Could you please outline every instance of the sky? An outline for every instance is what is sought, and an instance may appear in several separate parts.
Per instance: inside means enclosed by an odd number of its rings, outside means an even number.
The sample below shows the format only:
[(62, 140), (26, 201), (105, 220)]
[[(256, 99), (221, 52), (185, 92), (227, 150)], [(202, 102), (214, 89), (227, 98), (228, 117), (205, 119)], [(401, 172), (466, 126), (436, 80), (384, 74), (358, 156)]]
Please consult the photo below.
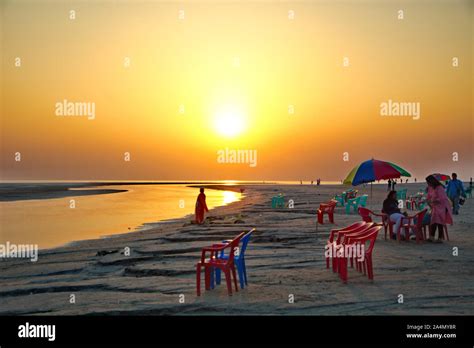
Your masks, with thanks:
[[(0, 126), (1, 180), (309, 180), (340, 181), (360, 162), (373, 158), (395, 162), (420, 179), (433, 172), (450, 173), (456, 170), (463, 180), (473, 176), (473, 43), (474, 1), (204, 1), (5, 1), (1, 1), (1, 121)], [(394, 116), (395, 106), (411, 105), (404, 116)], [(86, 114), (73, 103), (86, 103), (95, 113)], [(218, 157), (225, 151), (229, 154), (234, 150), (243, 157)], [(391, 115), (382, 115), (381, 106), (390, 105)], [(60, 110), (65, 101), (73, 105), (72, 110)]]

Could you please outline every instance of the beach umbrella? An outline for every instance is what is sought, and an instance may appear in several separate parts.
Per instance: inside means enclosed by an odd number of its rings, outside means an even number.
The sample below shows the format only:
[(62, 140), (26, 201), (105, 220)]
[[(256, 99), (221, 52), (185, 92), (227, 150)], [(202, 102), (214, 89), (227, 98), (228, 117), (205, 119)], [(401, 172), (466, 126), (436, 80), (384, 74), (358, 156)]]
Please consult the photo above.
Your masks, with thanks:
[(443, 182), (450, 180), (451, 180), (451, 177), (449, 175), (437, 173), (433, 173), (435, 174), (432, 174), (438, 181)]
[(380, 180), (399, 178), (402, 176), (411, 177), (411, 174), (397, 165), (390, 162), (373, 159), (366, 161), (353, 168), (344, 181), (344, 184), (355, 186), (366, 183), (371, 183), (370, 196), (370, 201), (372, 204), (372, 182)]
[(362, 184), (380, 180), (399, 178), (402, 176), (411, 177), (411, 174), (404, 169), (390, 162), (373, 159), (370, 160), (366, 161), (353, 168), (344, 181), (344, 184), (349, 184), (355, 186)]

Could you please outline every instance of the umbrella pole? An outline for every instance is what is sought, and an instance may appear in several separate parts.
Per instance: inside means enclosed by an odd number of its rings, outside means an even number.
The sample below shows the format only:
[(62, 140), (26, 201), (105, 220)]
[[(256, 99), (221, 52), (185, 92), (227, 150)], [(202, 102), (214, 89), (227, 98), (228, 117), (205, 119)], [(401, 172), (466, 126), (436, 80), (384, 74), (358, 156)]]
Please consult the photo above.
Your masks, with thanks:
[(372, 194), (372, 183), (371, 181), (370, 192), (370, 208), (373, 209)]

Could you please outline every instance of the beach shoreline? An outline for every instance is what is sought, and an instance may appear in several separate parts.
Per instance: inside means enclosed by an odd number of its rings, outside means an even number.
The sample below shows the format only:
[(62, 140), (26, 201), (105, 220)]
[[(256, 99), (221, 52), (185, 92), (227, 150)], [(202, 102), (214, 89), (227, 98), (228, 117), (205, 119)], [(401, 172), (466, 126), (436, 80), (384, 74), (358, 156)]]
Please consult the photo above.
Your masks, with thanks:
[[(325, 268), (324, 247), (330, 230), (335, 225), (319, 225), (317, 233), (315, 212), (320, 203), (328, 200), (343, 189), (343, 185), (234, 185), (235, 190), (245, 189), (243, 198), (236, 202), (215, 208), (209, 212), (207, 223), (201, 226), (190, 223), (191, 216), (161, 222), (153, 228), (96, 239), (78, 241), (70, 245), (40, 251), (38, 263), (11, 259), (0, 261), (0, 314), (7, 315), (167, 315), (271, 314), (298, 315), (374, 315), (393, 314), (424, 315), (453, 314), (472, 315), (474, 311), (474, 286), (471, 280), (473, 274), (474, 246), (469, 233), (474, 228), (473, 199), (467, 200), (450, 231), (451, 241), (439, 245), (386, 241), (379, 235), (374, 252), (374, 283), (350, 269), (348, 285), (342, 284), (336, 274)], [(195, 266), (202, 247), (234, 236), (256, 227), (246, 255), (250, 286), (228, 298), (224, 285), (203, 293), (201, 297), (195, 295)], [(295, 201), (294, 208), (274, 209), (270, 207), (271, 197), (279, 193)], [(338, 228), (359, 220), (356, 214), (347, 215), (337, 207), (335, 218)], [(378, 207), (386, 194), (386, 186), (373, 185), (373, 199)], [(423, 184), (398, 184), (397, 188), (407, 187), (410, 193), (415, 193)], [(401, 304), (397, 302), (399, 294), (404, 294), (405, 302)], [(363, 193), (371, 189), (367, 186), (357, 188)], [(459, 256), (453, 256), (453, 247), (459, 248)], [(76, 303), (70, 303), (70, 295), (75, 294)], [(290, 295), (294, 296), (294, 304), (288, 301)]]

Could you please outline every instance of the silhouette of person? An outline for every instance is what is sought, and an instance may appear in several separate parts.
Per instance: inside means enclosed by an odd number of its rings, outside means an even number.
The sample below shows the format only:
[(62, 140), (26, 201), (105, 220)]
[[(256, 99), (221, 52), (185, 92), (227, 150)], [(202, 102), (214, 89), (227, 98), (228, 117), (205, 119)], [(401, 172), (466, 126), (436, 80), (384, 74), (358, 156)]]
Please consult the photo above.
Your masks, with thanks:
[(198, 224), (202, 224), (204, 221), (204, 214), (209, 211), (206, 202), (206, 197), (204, 193), (204, 188), (200, 188), (200, 193), (197, 198), (196, 202), (195, 211), (195, 222)]

